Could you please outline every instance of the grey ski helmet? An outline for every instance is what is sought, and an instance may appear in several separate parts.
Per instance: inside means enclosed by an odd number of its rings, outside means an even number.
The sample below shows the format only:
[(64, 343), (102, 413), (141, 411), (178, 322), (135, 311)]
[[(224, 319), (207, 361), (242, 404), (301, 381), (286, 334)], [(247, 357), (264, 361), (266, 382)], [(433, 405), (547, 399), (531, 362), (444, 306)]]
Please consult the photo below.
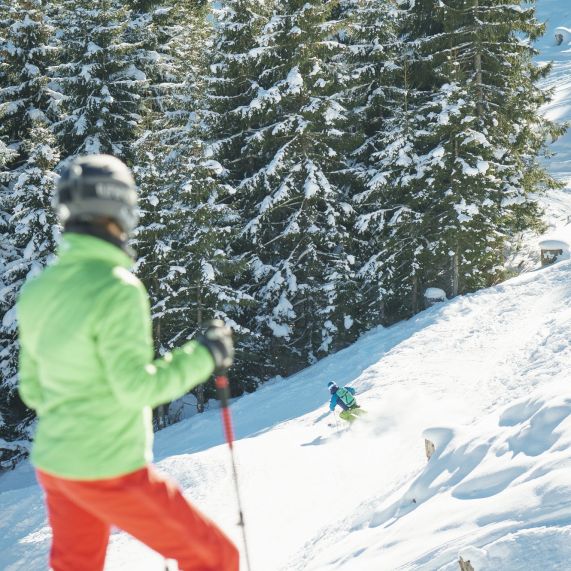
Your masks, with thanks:
[(58, 216), (62, 224), (71, 221), (85, 221), (89, 222), (99, 218), (112, 218), (127, 233), (132, 232), (138, 222), (137, 199), (136, 185), (130, 169), (118, 158), (108, 155), (101, 154), (80, 157), (72, 161), (62, 174), (58, 182), (55, 204)]

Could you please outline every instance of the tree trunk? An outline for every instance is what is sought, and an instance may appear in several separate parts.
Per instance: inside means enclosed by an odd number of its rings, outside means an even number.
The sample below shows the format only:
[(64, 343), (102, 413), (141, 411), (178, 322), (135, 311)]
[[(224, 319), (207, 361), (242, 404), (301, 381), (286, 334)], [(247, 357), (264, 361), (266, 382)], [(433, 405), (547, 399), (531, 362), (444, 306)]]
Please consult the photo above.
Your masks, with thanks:
[(435, 451), (435, 444), (431, 441), (427, 439), (425, 439), (425, 451), (427, 459), (428, 460), (430, 460)]
[[(161, 429), (169, 425), (168, 419), (169, 403), (166, 403), (158, 406), (155, 411), (157, 428)], [(157, 318), (154, 323), (154, 339), (155, 347), (157, 348), (161, 346), (161, 318)], [(155, 276), (154, 281), (155, 292), (159, 292), (159, 286), (157, 280)]]
[(420, 289), (418, 276), (416, 273), (412, 278), (412, 296), (411, 303), (412, 313), (415, 314), (419, 312), (421, 308), (420, 305), (420, 294), (419, 289)]
[[(483, 91), (482, 57), (480, 41), (476, 42), (475, 65), (477, 92), (477, 109), (479, 118), (483, 116), (483, 104), (484, 100)], [(479, 0), (475, 0), (474, 11), (474, 25), (477, 27), (478, 14), (479, 10)]]
[[(202, 414), (205, 410), (205, 388), (203, 382), (196, 388), (197, 406), (197, 412)], [(197, 321), (198, 329), (202, 329), (202, 322), (203, 318), (202, 316), (203, 310), (202, 306), (201, 285), (199, 282), (197, 285)]]
[(460, 570), (463, 571), (475, 571), (469, 560), (467, 561), (463, 560), (461, 556), (459, 560)]
[(457, 248), (452, 257), (451, 262), (451, 274), (452, 278), (451, 282), (452, 292), (452, 297), (456, 297), (459, 292), (459, 255)]

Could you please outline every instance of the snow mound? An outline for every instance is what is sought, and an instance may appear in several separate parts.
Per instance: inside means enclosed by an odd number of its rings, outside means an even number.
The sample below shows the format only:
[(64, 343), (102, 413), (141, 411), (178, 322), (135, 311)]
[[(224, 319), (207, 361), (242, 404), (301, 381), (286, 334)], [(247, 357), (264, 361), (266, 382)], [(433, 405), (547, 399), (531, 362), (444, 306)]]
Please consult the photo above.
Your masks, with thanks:
[(560, 45), (567, 46), (571, 41), (571, 29), (566, 27), (560, 26), (555, 28), (554, 32), (556, 45)]
[[(571, 524), (571, 390), (567, 385), (571, 363), (571, 262), (567, 261), (513, 279), (488, 290), (446, 301), (392, 327), (374, 329), (352, 346), (287, 379), (270, 380), (260, 390), (231, 403), (237, 441), (235, 447), (253, 568), (273, 571), (376, 571), (456, 569), (459, 556), (492, 570), (502, 556), (502, 571), (522, 571), (518, 545), (543, 545), (543, 553), (529, 556), (539, 570), (543, 554), (549, 553), (545, 571), (566, 570), (568, 548), (563, 546)], [(177, 480), (191, 499), (241, 546), (241, 537), (230, 467), (218, 410), (211, 410), (157, 433), (156, 444), (159, 468)], [(0, 478), (0, 569), (37, 571), (45, 568), (50, 539), (40, 490), (34, 485), (29, 465), (25, 464)], [(131, 569), (150, 571), (160, 568), (162, 558), (123, 533), (114, 533), (105, 570)], [(328, 412), (327, 381), (355, 386), (359, 404), (369, 413), (350, 428)], [(437, 449), (428, 463), (424, 451), (424, 438), (432, 439)]]
[[(472, 566), (479, 571), (496, 571), (500, 569), (515, 569), (529, 571), (564, 571), (560, 561), (571, 561), (571, 525), (562, 528), (554, 529), (543, 527), (523, 530), (510, 534), (487, 545), (481, 549), (470, 547), (463, 550), (463, 560), (471, 562)], [(455, 562), (440, 568), (436, 571), (458, 571), (458, 564)], [(509, 562), (509, 567), (504, 566)]]
[[(471, 562), (477, 571), (520, 571), (565, 569), (560, 565), (571, 555), (571, 499), (569, 493), (569, 470), (571, 466), (571, 392), (565, 378), (466, 427), (437, 427), (425, 430), (425, 436), (436, 444), (436, 452), (417, 476), (388, 496), (359, 509), (355, 515), (338, 529), (322, 532), (322, 536), (334, 537), (306, 569), (317, 570), (349, 569), (353, 571), (405, 569), (457, 571), (459, 557)], [(296, 569), (299, 560), (289, 568)]]

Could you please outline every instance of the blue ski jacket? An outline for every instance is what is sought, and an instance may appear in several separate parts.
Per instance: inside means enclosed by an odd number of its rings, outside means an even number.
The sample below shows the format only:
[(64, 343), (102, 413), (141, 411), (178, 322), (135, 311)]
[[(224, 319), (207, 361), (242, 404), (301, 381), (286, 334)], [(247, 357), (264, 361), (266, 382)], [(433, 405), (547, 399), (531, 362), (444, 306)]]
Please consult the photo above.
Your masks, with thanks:
[[(331, 395), (329, 410), (333, 411), (338, 404), (343, 410), (348, 410), (349, 406), (339, 397), (337, 393), (344, 390), (349, 392), (353, 397), (355, 394), (355, 388), (346, 386), (341, 389), (339, 389)], [(356, 401), (353, 403), (356, 404)]]

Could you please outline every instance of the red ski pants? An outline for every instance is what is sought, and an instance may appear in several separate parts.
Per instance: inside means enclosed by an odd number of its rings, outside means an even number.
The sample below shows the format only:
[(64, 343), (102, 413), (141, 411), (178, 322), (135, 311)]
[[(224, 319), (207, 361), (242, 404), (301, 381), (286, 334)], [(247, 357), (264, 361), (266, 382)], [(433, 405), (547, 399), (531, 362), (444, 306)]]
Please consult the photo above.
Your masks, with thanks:
[(177, 560), (181, 571), (239, 571), (239, 555), (236, 548), (217, 526), (203, 515), (186, 500), (177, 486), (160, 475), (149, 466), (121, 477), (90, 481), (83, 481), (63, 479), (38, 471), (38, 478), (45, 491), (49, 519), (53, 534), (50, 562), (53, 571), (103, 571), (111, 524), (120, 528), (167, 558)]

